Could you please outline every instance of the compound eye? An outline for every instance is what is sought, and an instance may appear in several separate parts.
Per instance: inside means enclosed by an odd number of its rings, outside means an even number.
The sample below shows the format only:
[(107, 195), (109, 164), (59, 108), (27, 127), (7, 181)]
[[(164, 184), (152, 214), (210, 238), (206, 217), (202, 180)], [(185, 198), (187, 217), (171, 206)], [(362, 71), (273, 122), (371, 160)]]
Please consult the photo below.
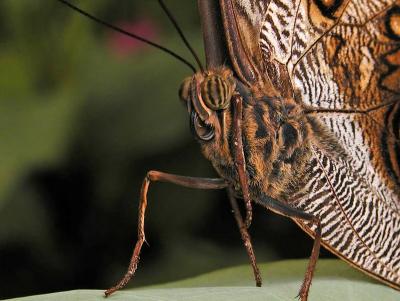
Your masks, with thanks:
[(190, 128), (192, 132), (192, 134), (196, 136), (201, 140), (205, 141), (209, 141), (213, 138), (215, 134), (213, 126), (207, 124), (199, 118), (198, 114), (194, 111), (191, 112), (190, 121)]
[(192, 77), (187, 77), (182, 83), (179, 90), (179, 96), (180, 98), (184, 103), (186, 105), (190, 98), (190, 91), (191, 87)]
[(224, 78), (218, 75), (213, 74), (208, 76), (207, 76), (201, 85), (201, 92), (202, 98), (207, 106), (208, 107), (213, 110), (221, 110), (225, 109), (229, 106), (232, 95), (233, 88), (231, 84), (227, 82)]

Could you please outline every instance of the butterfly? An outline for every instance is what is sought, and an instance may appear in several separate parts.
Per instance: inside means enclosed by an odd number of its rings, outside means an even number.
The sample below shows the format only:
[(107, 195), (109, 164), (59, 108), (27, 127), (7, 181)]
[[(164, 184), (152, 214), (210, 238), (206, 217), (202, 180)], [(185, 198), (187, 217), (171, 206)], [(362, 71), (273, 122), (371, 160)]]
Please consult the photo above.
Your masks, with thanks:
[[(262, 284), (247, 228), (251, 225), (253, 203), (292, 219), (315, 240), (311, 256), (299, 294), (300, 300), (307, 300), (308, 294), (321, 245), (356, 268), (396, 289), (400, 289), (400, 37), (400, 1), (369, 0), (200, 0), (198, 4), (202, 23), (207, 66), (186, 79), (180, 89), (180, 97), (190, 116), (190, 127), (205, 157), (211, 162), (221, 178), (196, 178), (175, 175), (151, 170), (144, 179), (140, 196), (138, 238), (127, 274), (116, 286), (106, 291), (106, 296), (125, 286), (136, 270), (142, 245), (145, 241), (144, 218), (147, 202), (147, 192), (151, 181), (162, 181), (199, 189), (228, 189), (231, 203), (247, 251), (252, 265), (257, 286)], [(243, 218), (238, 208), (237, 199), (244, 199), (246, 214)]]
[[(400, 1), (313, 1), (220, 1), (221, 12), (229, 56), (235, 73), (249, 89), (256, 100), (253, 107), (264, 106), (263, 115), (253, 118), (255, 125), (251, 122), (243, 127), (250, 149), (246, 159), (257, 171), (264, 170), (261, 188), (266, 194), (291, 207), (316, 217), (320, 222), (321, 227), (302, 219), (294, 218), (301, 228), (315, 238), (320, 229), (322, 245), (346, 261), (370, 275), (398, 289), (400, 285), (400, 244), (399, 191), (400, 177), (399, 166), (400, 80), (398, 67), (400, 63)], [(263, 147), (259, 142), (263, 126), (275, 118), (280, 123), (273, 126), (274, 139), (269, 138)], [(272, 162), (272, 171), (263, 161), (264, 169), (258, 166), (262, 155), (274, 153), (274, 144), (278, 153), (267, 158)], [(278, 99), (286, 108), (280, 112), (274, 108), (265, 97)], [(305, 156), (307, 161), (303, 168), (300, 163)], [(271, 112), (284, 116), (271, 117)], [(305, 121), (299, 121), (299, 116), (304, 116)], [(278, 186), (274, 185), (278, 173)], [(305, 144), (310, 148), (304, 153)], [(252, 114), (258, 114), (254, 108)], [(258, 172), (253, 178), (258, 179)]]
[[(243, 102), (241, 124), (244, 158), (251, 201), (261, 204), (273, 211), (291, 217), (301, 228), (315, 239), (313, 251), (300, 294), (301, 299), (307, 299), (313, 268), (313, 261), (320, 242), (326, 248), (355, 267), (395, 288), (400, 289), (400, 144), (399, 140), (400, 108), (400, 42), (400, 1), (301, 1), (272, 0), (268, 1), (222, 0), (217, 5), (216, 1), (200, 2), (205, 38), (205, 45), (209, 66), (229, 66), (238, 82), (236, 90)], [(226, 147), (222, 142), (213, 147), (203, 145), (203, 151), (223, 178), (234, 183), (239, 177), (226, 162), (227, 155), (223, 153), (233, 142), (228, 139)], [(222, 20), (220, 28), (216, 27), (217, 19)], [(242, 193), (246, 193), (241, 180)], [(229, 138), (235, 134), (225, 133)]]

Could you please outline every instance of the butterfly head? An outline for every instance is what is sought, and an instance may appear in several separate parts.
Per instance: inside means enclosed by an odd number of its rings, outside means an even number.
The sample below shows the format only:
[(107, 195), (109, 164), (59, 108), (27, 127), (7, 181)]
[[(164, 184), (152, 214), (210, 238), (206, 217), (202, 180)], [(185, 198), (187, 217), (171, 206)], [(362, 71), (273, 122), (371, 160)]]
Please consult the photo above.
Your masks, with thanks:
[(203, 141), (209, 141), (215, 137), (215, 135), (219, 135), (224, 132), (225, 118), (226, 111), (230, 106), (232, 96), (235, 90), (235, 84), (232, 73), (229, 69), (223, 68), (209, 70), (203, 73), (200, 72), (191, 77), (186, 78), (182, 84), (179, 93), (181, 99), (187, 107), (190, 115), (190, 126), (193, 133), (197, 138)]

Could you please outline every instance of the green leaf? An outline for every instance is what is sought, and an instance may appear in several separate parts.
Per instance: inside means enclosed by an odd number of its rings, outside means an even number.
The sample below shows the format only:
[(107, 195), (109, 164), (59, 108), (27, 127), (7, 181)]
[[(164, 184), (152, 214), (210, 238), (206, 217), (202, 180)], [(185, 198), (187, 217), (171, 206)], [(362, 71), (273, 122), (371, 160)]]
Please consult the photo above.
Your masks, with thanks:
[[(226, 300), (236, 301), (241, 300), (266, 300), (270, 301), (295, 300), (307, 264), (307, 260), (288, 260), (274, 263), (267, 263), (260, 265), (264, 282), (263, 287), (259, 288), (255, 287), (250, 266), (242, 266), (220, 270), (185, 280), (137, 289), (126, 289), (115, 293), (107, 300), (131, 300), (150, 301), (160, 300), (164, 301), (171, 300), (177, 301), (182, 300), (196, 301), (205, 300), (209, 301)], [(400, 293), (368, 277), (339, 260), (319, 260), (310, 293), (309, 300), (322, 300), (326, 301), (335, 300), (361, 300), (366, 301), (371, 300), (399, 300)], [(87, 301), (104, 300), (103, 291), (99, 290), (77, 290), (73, 291), (13, 299), (23, 301), (58, 301), (83, 300)]]

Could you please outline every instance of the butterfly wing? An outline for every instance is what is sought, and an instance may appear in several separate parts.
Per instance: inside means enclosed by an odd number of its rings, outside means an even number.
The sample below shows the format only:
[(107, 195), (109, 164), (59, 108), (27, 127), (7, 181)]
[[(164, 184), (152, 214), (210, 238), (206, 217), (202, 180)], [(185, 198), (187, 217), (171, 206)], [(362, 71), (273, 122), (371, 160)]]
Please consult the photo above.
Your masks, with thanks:
[[(232, 66), (239, 78), (249, 86), (265, 91), (264, 83), (269, 81), (282, 97), (291, 96), (299, 103), (309, 108), (310, 115), (324, 124), (347, 155), (333, 154), (327, 142), (317, 138), (312, 146), (313, 157), (309, 165), (307, 189), (293, 197), (292, 205), (321, 219), (323, 245), (330, 250), (353, 265), (396, 288), (400, 289), (400, 174), (399, 168), (400, 152), (399, 136), (400, 110), (400, 5), (399, 1), (369, 0), (339, 1), (304, 0), (220, 0), (226, 38)], [(295, 220), (308, 234), (314, 235), (314, 226), (300, 220)]]

